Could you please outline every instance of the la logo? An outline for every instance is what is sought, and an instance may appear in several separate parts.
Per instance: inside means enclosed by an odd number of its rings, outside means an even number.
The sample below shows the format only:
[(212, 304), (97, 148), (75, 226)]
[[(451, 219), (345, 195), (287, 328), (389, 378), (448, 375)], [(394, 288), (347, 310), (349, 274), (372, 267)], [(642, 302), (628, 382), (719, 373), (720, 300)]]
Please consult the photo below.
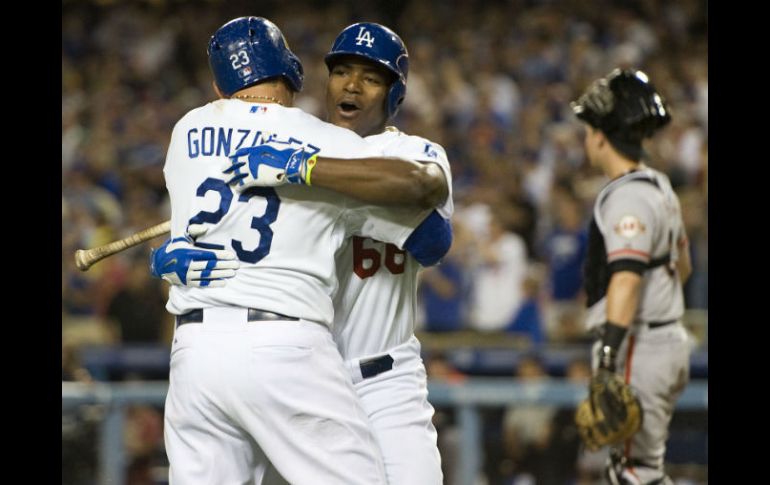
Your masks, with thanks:
[(357, 40), (356, 45), (362, 45), (363, 41), (367, 43), (367, 47), (371, 48), (374, 41), (374, 39), (371, 34), (366, 28), (362, 26), (360, 30), (356, 39)]

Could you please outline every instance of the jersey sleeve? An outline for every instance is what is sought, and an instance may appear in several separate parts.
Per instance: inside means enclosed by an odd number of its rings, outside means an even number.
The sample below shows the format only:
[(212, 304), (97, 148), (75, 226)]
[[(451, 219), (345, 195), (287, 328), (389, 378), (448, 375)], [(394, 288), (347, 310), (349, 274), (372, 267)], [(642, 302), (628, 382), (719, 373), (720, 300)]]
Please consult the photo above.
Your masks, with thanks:
[(415, 207), (387, 207), (364, 205), (358, 205), (355, 201), (351, 201), (344, 213), (342, 218), (347, 236), (362, 236), (388, 243), (392, 243), (403, 250), (406, 241), (412, 233), (432, 211), (432, 209), (422, 209)]
[(427, 267), (437, 264), (446, 254), (451, 246), (453, 236), (450, 222), (439, 214), (437, 210), (433, 210), (429, 216), (413, 231), (406, 241), (404, 247), (422, 266)]
[(449, 220), (454, 212), (452, 186), (452, 178), (451, 169), (445, 149), (440, 145), (423, 138), (415, 136), (402, 135), (398, 138), (398, 142), (391, 146), (386, 151), (386, 155), (393, 156), (422, 163), (434, 163), (438, 165), (442, 171), (445, 177), (447, 185), (448, 193), (446, 200), (436, 208), (441, 216)]
[(332, 126), (334, 130), (325, 136), (333, 137), (337, 143), (331, 144), (321, 150), (318, 155), (324, 157), (346, 159), (351, 159), (375, 157), (381, 157), (385, 156), (382, 150), (378, 147), (369, 144), (352, 132), (347, 133), (345, 129)]
[(640, 274), (645, 270), (651, 259), (655, 231), (657, 222), (656, 213), (652, 204), (655, 189), (647, 184), (629, 183), (615, 190), (605, 202), (601, 210), (604, 229), (604, 237), (607, 254), (607, 260), (611, 272), (622, 271), (633, 271)]

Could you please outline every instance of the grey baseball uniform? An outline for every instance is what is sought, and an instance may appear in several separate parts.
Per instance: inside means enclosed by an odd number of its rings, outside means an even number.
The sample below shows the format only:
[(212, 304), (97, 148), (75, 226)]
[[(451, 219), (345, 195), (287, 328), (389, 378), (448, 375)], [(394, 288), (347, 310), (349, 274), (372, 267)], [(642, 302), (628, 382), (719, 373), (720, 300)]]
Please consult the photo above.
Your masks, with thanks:
[[(642, 429), (621, 448), (612, 450), (615, 458), (625, 457), (623, 473), (631, 483), (647, 483), (661, 478), (669, 425), (676, 400), (683, 390), (689, 377), (689, 347), (687, 334), (681, 321), (684, 311), (682, 286), (675, 267), (678, 257), (677, 242), (685, 237), (679, 202), (667, 177), (656, 170), (642, 167), (615, 179), (600, 192), (595, 205), (586, 264), (586, 287), (588, 299), (587, 328), (598, 330), (606, 320), (606, 294), (611, 272), (621, 270), (642, 271), (642, 280), (636, 317), (619, 351), (618, 370), (638, 393), (644, 410)], [(595, 347), (593, 365), (597, 367)]]

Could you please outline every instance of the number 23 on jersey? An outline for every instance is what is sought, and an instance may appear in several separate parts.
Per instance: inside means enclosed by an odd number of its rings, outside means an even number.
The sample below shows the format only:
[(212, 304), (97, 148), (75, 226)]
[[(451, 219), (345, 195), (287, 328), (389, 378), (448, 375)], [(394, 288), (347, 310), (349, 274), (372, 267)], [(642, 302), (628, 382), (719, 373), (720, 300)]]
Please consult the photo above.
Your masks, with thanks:
[[(273, 188), (267, 187), (254, 187), (246, 190), (239, 196), (237, 202), (246, 204), (253, 197), (262, 197), (266, 199), (267, 203), (265, 211), (261, 216), (252, 217), (250, 227), (260, 233), (259, 243), (255, 249), (245, 249), (241, 240), (232, 239), (230, 244), (240, 261), (251, 263), (257, 263), (269, 254), (272, 244), (273, 232), (270, 226), (276, 220), (281, 203), (280, 199)], [(196, 197), (203, 197), (209, 192), (219, 193), (220, 201), (218, 209), (214, 212), (200, 211), (189, 220), (189, 224), (218, 223), (230, 209), (232, 202), (233, 194), (229, 186), (222, 180), (210, 177), (200, 184), (196, 192)], [(198, 245), (212, 249), (225, 249), (221, 245), (198, 243)]]

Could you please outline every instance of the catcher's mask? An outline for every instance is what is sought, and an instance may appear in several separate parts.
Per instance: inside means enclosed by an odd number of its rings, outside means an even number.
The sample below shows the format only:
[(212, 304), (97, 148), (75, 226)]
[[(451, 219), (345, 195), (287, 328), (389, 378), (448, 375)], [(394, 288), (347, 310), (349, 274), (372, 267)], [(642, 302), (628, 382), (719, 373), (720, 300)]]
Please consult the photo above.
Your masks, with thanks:
[(616, 147), (622, 149), (626, 147), (640, 147), (642, 140), (651, 136), (658, 130), (670, 122), (671, 118), (669, 109), (663, 98), (657, 91), (644, 72), (637, 70), (628, 70), (615, 69), (609, 75), (594, 82), (571, 106), (576, 116), (594, 128), (602, 131)]

